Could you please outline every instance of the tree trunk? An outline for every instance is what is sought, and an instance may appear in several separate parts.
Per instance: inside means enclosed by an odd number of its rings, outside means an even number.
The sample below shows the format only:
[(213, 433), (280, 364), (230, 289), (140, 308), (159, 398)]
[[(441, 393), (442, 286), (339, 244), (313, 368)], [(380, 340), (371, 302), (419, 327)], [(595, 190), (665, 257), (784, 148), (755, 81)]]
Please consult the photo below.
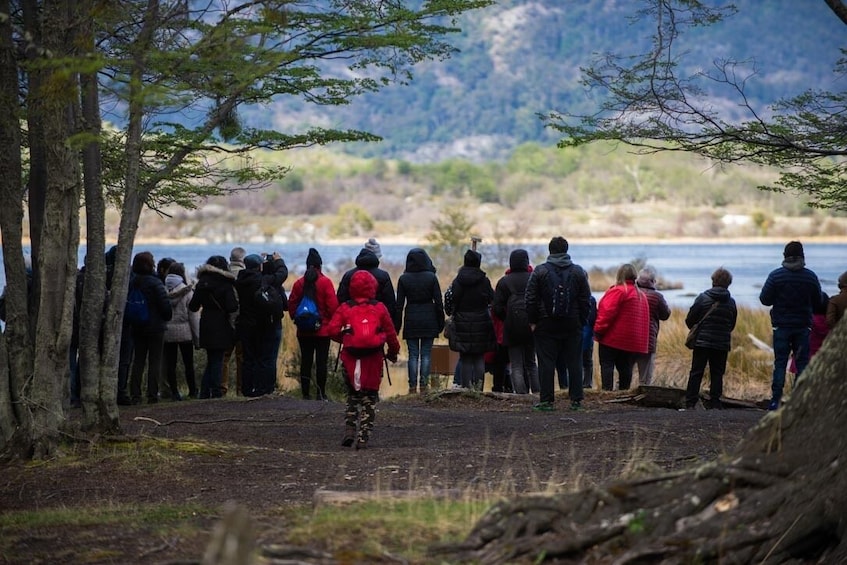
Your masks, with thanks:
[[(4, 290), (6, 297), (6, 324), (0, 343), (0, 452), (17, 443), (16, 435), (22, 433), (19, 391), (29, 364), (24, 360), (32, 360), (28, 328), (27, 287), (22, 245), (23, 221), (22, 176), (20, 124), (18, 89), (18, 68), (12, 36), (12, 22), (9, 18), (0, 20), (0, 108), (4, 109), (0, 114), (0, 201), (4, 202), (0, 210), (0, 227), (7, 284)], [(0, 13), (10, 13), (10, 3), (6, 0), (0, 0)]]
[[(105, 221), (106, 207), (102, 184), (102, 164), (100, 140), (102, 136), (97, 73), (86, 73), (80, 76), (82, 111), (82, 128), (88, 139), (82, 150), (83, 180), (85, 199), (86, 229), (85, 280), (80, 310), (79, 347), (79, 365), (83, 411), (83, 429), (100, 433), (120, 433), (116, 396), (117, 345), (121, 333), (106, 332), (104, 313), (105, 298), (107, 294), (105, 256)], [(95, 53), (95, 42), (91, 0), (82, 0), (80, 4), (80, 37), (78, 43), (90, 54)]]
[(50, 64), (62, 57), (75, 56), (73, 42), (67, 38), (72, 27), (72, 0), (45, 2), (43, 7), (44, 45), (51, 57), (41, 81), (42, 91), (35, 94), (42, 99), (44, 134), (47, 143), (46, 160), (47, 178), (41, 229), (40, 233), (33, 233), (32, 239), (41, 242), (38, 264), (34, 301), (39, 305), (34, 342), (36, 355), (32, 381), (28, 390), (29, 404), (33, 425), (31, 437), (34, 458), (51, 457), (58, 443), (60, 425), (64, 422), (62, 400), (65, 396), (61, 385), (66, 385), (69, 366), (68, 357), (72, 327), (79, 234), (80, 179), (77, 154), (68, 144), (76, 128), (79, 89), (77, 75), (59, 67), (54, 68)]
[(847, 474), (840, 468), (847, 449), (847, 412), (844, 408), (847, 389), (847, 318), (833, 330), (804, 373), (782, 410), (767, 413), (731, 455), (705, 466), (641, 480), (616, 483), (603, 488), (552, 497), (529, 497), (497, 504), (480, 521), (464, 543), (436, 548), (435, 552), (484, 563), (531, 562), (553, 559), (563, 562), (613, 563), (847, 563), (847, 521), (843, 520), (847, 502)]

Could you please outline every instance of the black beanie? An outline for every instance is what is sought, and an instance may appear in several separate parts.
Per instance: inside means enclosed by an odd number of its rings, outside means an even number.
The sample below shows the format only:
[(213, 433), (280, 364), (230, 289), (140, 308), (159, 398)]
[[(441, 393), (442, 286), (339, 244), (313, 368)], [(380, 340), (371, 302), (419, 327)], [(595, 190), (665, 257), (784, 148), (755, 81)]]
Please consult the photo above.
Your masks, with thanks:
[(801, 242), (797, 241), (791, 241), (785, 246), (784, 253), (784, 258), (795, 257), (804, 257), (804, 250)]
[(468, 249), (464, 256), (464, 266), (469, 267), (474, 267), (479, 268), (481, 264), (481, 254), (473, 250)]
[(306, 261), (306, 267), (322, 267), (322, 258), (317, 250), (313, 248), (309, 248), (309, 249)]

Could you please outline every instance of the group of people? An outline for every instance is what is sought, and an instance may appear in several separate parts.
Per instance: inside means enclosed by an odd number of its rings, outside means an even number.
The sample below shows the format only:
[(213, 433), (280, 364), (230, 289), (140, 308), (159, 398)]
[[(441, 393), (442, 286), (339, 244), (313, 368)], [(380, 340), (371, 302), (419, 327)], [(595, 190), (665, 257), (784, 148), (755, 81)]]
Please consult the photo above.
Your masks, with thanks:
[[(781, 406), (787, 371), (795, 374), (795, 386), (801, 382), (801, 377), (812, 356), (817, 352), (829, 332), (841, 319), (847, 306), (847, 272), (841, 274), (838, 280), (839, 294), (831, 298), (822, 289), (817, 275), (806, 267), (804, 248), (800, 241), (790, 241), (784, 248), (782, 266), (770, 272), (762, 287), (759, 298), (763, 306), (769, 306), (773, 332), (773, 345), (774, 359), (769, 410), (776, 410)], [(712, 287), (697, 297), (686, 318), (686, 324), (691, 330), (691, 344), (693, 355), (686, 394), (686, 405), (690, 408), (695, 406), (698, 400), (701, 382), (707, 365), (710, 373), (709, 403), (714, 407), (719, 407), (728, 354), (731, 349), (731, 334), (736, 325), (737, 309), (728, 289), (732, 281), (732, 275), (721, 267), (712, 274)]]
[[(509, 268), (492, 291), (491, 284), (480, 268), (480, 255), (471, 249), (465, 254), (464, 264), (445, 294), (445, 309), (451, 317), (446, 333), (452, 348), (460, 353), (457, 382), (465, 387), (478, 386), (487, 367), (483, 358), (487, 354), (497, 363), (499, 349), (505, 349), (511, 377), (504, 386), (517, 394), (537, 390), (541, 400), (533, 408), (543, 411), (554, 410), (554, 372), (561, 389), (568, 389), (572, 409), (581, 410), (584, 388), (592, 386), (593, 343), (597, 341), (601, 389), (613, 391), (615, 371), (618, 376), (617, 389), (630, 389), (636, 368), (642, 385), (652, 384), (660, 323), (670, 317), (671, 309), (658, 289), (655, 270), (647, 266), (638, 273), (632, 264), (624, 264), (617, 270), (615, 282), (596, 303), (591, 295), (585, 271), (570, 260), (567, 240), (556, 236), (550, 241), (547, 261), (533, 270), (524, 249), (512, 251)], [(770, 411), (780, 407), (787, 369), (799, 378), (831, 328), (843, 317), (847, 301), (847, 271), (838, 278), (839, 294), (831, 298), (823, 291), (816, 275), (806, 267), (802, 242), (792, 241), (785, 246), (783, 265), (769, 274), (760, 294), (761, 304), (771, 307), (774, 357)], [(729, 289), (733, 275), (722, 266), (711, 274), (712, 287), (697, 296), (684, 321), (691, 332), (686, 344), (693, 350), (685, 397), (686, 408), (694, 408), (699, 401), (701, 384), (708, 366), (710, 383), (707, 408), (721, 408), (724, 375), (738, 313)], [(498, 372), (494, 367), (494, 389), (498, 391)]]
[[(282, 286), (288, 275), (286, 264), (277, 253), (267, 255), (247, 254), (242, 247), (232, 249), (230, 260), (218, 255), (210, 257), (197, 271), (197, 282), (193, 285), (187, 278), (184, 264), (171, 258), (163, 258), (157, 264), (149, 251), (138, 252), (133, 258), (121, 345), (117, 399), (119, 405), (140, 404), (144, 393), (149, 404), (167, 396), (178, 401), (183, 399), (176, 378), (177, 357), (182, 358), (188, 394), (190, 398), (219, 398), (226, 393), (225, 367), (227, 356), (236, 354), (238, 358), (238, 391), (245, 396), (257, 396), (272, 392), (276, 385), (276, 359), (281, 341), (285, 296)], [(205, 349), (207, 362), (198, 386), (195, 376), (194, 349)], [(275, 304), (262, 299), (262, 290), (277, 288)], [(137, 308), (143, 312), (142, 316), (128, 315)], [(141, 391), (146, 369), (146, 389)]]
[[(400, 336), (407, 343), (409, 393), (428, 390), (434, 340), (443, 332), (453, 350), (460, 354), (454, 382), (464, 388), (481, 388), (486, 370), (494, 373), (494, 390), (540, 394), (534, 410), (554, 411), (555, 385), (567, 390), (572, 410), (581, 410), (585, 388), (593, 386), (593, 343), (597, 341), (601, 389), (617, 389), (630, 389), (636, 368), (642, 385), (652, 383), (660, 323), (670, 317), (670, 308), (657, 288), (656, 271), (625, 264), (618, 269), (615, 282), (598, 301), (592, 296), (586, 271), (571, 260), (567, 239), (557, 235), (549, 241), (547, 260), (534, 268), (525, 249), (512, 250), (505, 274), (493, 285), (481, 267), (482, 255), (474, 249), (467, 249), (461, 267), (443, 294), (434, 264), (423, 248), (410, 249), (395, 289), (389, 273), (380, 268), (381, 248), (373, 238), (367, 241), (336, 287), (322, 271), (323, 259), (315, 247), (308, 250), (305, 273), (294, 282), (287, 296), (283, 287), (289, 271), (280, 254), (249, 254), (241, 247), (234, 248), (229, 259), (214, 255), (198, 269), (196, 285), (189, 284), (182, 264), (167, 258), (155, 266), (152, 255), (144, 251), (133, 258), (131, 286), (141, 288), (148, 298), (149, 320), (127, 332), (135, 353), (128, 379), (120, 379), (118, 402), (140, 403), (142, 375), (147, 366), (147, 401), (156, 402), (161, 373), (173, 399), (180, 400), (175, 369), (178, 354), (182, 356), (190, 396), (217, 398), (227, 393), (229, 358), (236, 357), (236, 390), (247, 397), (274, 392), (283, 316), (287, 312), (295, 323), (300, 354), (300, 388), (304, 399), (326, 400), (330, 342), (342, 343), (339, 359), (348, 389), (343, 446), (366, 447), (373, 424), (384, 359), (397, 360)], [(805, 268), (802, 244), (793, 241), (786, 246), (783, 266), (770, 274), (761, 291), (761, 303), (772, 307), (775, 357), (771, 409), (780, 406), (789, 356), (798, 377), (804, 370), (822, 327), (831, 327), (843, 314), (847, 301), (847, 272), (838, 279), (842, 293), (829, 301), (813, 272)], [(720, 407), (723, 379), (738, 311), (729, 290), (733, 275), (721, 267), (712, 274), (712, 287), (696, 297), (684, 321), (691, 330), (692, 359), (685, 404), (692, 408), (699, 399), (701, 382), (709, 366), (711, 407)], [(197, 347), (205, 349), (208, 361), (198, 389), (194, 382), (193, 349)]]

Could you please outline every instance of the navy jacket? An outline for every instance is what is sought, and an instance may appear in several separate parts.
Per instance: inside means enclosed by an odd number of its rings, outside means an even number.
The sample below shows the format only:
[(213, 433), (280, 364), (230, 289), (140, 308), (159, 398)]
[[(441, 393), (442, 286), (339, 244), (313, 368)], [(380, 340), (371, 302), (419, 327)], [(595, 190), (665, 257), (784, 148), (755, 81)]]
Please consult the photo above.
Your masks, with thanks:
[(822, 299), (820, 283), (815, 273), (805, 267), (805, 262), (801, 258), (793, 261), (783, 261), (783, 266), (771, 272), (768, 276), (760, 293), (760, 300), (763, 305), (772, 307), (770, 313), (773, 327), (792, 327), (796, 328), (811, 327), (813, 310), (819, 306)]

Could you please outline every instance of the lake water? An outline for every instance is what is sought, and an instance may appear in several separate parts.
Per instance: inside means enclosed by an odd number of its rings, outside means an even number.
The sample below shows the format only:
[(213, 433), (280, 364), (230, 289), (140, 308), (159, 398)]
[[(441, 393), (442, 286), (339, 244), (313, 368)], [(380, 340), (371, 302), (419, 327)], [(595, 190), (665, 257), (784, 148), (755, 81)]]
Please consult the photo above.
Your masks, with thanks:
[[(717, 242), (698, 244), (662, 243), (605, 244), (601, 243), (584, 244), (572, 243), (570, 251), (572, 259), (587, 270), (593, 267), (612, 268), (635, 259), (644, 259), (655, 268), (663, 279), (682, 284), (682, 289), (662, 292), (672, 307), (688, 308), (697, 294), (710, 286), (710, 274), (719, 267), (727, 268), (733, 275), (733, 283), (730, 290), (740, 306), (761, 307), (758, 297), (762, 284), (770, 271), (779, 266), (782, 260), (783, 243), (762, 243), (742, 244)], [(348, 264), (362, 248), (358, 245), (324, 245), (312, 243), (292, 243), (288, 244), (269, 244), (259, 247), (255, 244), (240, 244), (251, 253), (280, 251), (292, 273), (286, 285), (289, 289), (294, 275), (302, 273), (308, 248), (313, 246), (319, 250), (324, 261), (324, 269), (329, 273), (337, 271), (340, 264)], [(831, 295), (837, 294), (837, 277), (847, 270), (847, 243), (804, 243), (807, 267), (815, 271), (821, 281), (823, 290)], [(222, 255), (228, 258), (230, 249), (238, 244), (139, 245), (135, 251), (150, 250), (158, 261), (162, 257), (170, 256), (184, 263), (191, 274), (212, 255)], [(382, 245), (383, 261), (404, 265), (407, 252), (413, 245)], [(546, 256), (546, 245), (524, 245), (535, 263)], [(494, 257), (496, 251), (482, 243), (480, 249), (484, 257)], [(498, 269), (487, 269), (493, 284), (503, 273)], [(5, 273), (0, 273), (0, 283), (5, 283)], [(84, 249), (80, 249), (80, 265), (84, 254)]]

